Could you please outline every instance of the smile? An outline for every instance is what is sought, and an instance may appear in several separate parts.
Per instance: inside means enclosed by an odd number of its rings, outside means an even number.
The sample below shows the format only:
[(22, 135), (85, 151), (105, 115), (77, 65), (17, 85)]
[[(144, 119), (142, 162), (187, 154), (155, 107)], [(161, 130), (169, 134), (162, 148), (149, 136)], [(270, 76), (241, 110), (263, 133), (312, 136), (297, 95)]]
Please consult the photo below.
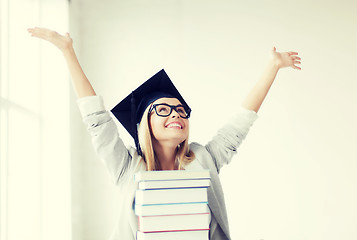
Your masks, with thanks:
[(176, 122), (171, 122), (173, 123), (170, 123), (164, 127), (168, 128), (177, 128), (182, 129), (182, 125)]

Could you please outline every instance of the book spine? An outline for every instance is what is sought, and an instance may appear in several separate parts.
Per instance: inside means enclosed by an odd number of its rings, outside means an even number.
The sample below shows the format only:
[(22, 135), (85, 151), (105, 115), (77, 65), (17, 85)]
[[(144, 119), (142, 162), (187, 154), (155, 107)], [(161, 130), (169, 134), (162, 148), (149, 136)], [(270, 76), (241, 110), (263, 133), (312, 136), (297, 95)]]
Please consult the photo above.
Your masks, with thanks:
[(210, 217), (209, 213), (203, 213), (201, 214), (185, 214), (173, 215), (151, 216), (145, 216), (139, 217), (138, 221), (139, 231), (144, 232), (162, 232), (171, 231), (194, 230), (204, 230), (209, 229), (209, 223)]
[(142, 205), (151, 204), (159, 204), (182, 203), (203, 202), (207, 201), (207, 187), (201, 187), (199, 188), (182, 188), (172, 189), (138, 190), (136, 192), (136, 204)]

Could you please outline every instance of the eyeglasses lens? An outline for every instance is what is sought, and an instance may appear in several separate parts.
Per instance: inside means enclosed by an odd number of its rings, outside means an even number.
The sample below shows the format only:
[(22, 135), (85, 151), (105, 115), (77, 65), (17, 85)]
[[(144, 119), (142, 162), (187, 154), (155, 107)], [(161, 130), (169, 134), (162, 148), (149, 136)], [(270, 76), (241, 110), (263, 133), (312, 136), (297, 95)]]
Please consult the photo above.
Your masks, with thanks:
[(177, 106), (161, 105), (162, 104), (154, 106), (154, 107), (158, 116), (160, 116), (164, 117), (168, 116), (172, 113), (172, 109), (176, 109), (175, 110), (181, 117), (186, 118), (187, 118), (188, 115), (184, 107), (182, 106)]

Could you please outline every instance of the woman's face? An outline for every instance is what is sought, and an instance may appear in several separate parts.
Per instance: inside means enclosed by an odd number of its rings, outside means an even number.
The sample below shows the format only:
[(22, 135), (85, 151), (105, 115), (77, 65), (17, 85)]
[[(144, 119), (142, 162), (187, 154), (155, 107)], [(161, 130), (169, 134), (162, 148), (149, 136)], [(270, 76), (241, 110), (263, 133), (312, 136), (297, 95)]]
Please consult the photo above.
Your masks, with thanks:
[[(166, 117), (158, 116), (154, 110), (150, 113), (149, 120), (151, 131), (153, 138), (160, 142), (166, 141), (171, 142), (176, 146), (178, 145), (188, 138), (189, 128), (189, 123), (188, 119), (183, 118), (173, 109), (170, 115)], [(171, 105), (176, 106), (181, 104), (179, 100), (175, 98), (161, 98), (157, 100), (152, 104), (156, 104), (165, 103)]]

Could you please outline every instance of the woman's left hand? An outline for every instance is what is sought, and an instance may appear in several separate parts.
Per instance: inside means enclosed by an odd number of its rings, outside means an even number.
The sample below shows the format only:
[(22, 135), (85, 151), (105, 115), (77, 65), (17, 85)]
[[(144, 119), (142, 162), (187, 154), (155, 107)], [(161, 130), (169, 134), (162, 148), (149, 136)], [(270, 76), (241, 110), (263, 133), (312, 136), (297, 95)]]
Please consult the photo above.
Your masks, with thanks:
[(301, 67), (300, 67), (295, 64), (301, 64), (301, 58), (297, 56), (299, 54), (296, 52), (277, 52), (275, 47), (273, 47), (272, 52), (272, 60), (276, 66), (280, 69), (281, 68), (287, 67), (291, 67), (295, 69), (301, 70)]

